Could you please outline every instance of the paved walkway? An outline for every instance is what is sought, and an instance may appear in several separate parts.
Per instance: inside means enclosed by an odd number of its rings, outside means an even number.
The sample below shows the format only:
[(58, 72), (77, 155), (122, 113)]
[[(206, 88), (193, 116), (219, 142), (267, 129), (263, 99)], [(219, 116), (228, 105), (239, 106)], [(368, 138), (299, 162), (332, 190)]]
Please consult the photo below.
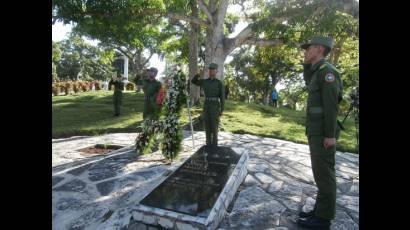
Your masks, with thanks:
[[(205, 142), (204, 132), (195, 132), (195, 148), (192, 148), (192, 141), (188, 133), (184, 133), (183, 149), (180, 158), (169, 165), (165, 164), (160, 151), (138, 157), (132, 149), (137, 133), (121, 133), (90, 137), (74, 137), (66, 139), (53, 139), (53, 152), (52, 163), (53, 167), (52, 218), (53, 229), (58, 230), (119, 229), (123, 230), (148, 229), (157, 229), (152, 226), (146, 226), (132, 220), (130, 210), (137, 203), (166, 176), (181, 164)], [(220, 132), (219, 145), (240, 146), (249, 149), (249, 158), (248, 174), (238, 191), (229, 209), (229, 213), (221, 223), (218, 229), (301, 229), (296, 226), (297, 214), (300, 210), (312, 210), (315, 200), (316, 188), (311, 170), (308, 146), (301, 144), (269, 138)], [(336, 172), (338, 185), (336, 218), (332, 223), (332, 229), (358, 229), (359, 215), (359, 196), (358, 154), (336, 152)], [(105, 156), (95, 156), (83, 155), (76, 150), (99, 143), (129, 146), (128, 148), (115, 151)]]

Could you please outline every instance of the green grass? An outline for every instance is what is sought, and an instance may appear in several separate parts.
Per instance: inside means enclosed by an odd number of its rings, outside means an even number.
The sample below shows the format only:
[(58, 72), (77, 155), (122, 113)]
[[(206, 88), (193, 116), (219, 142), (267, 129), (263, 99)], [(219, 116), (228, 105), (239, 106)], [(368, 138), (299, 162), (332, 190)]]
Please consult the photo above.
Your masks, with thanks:
[(143, 103), (143, 98), (142, 94), (137, 95), (131, 92), (125, 92), (123, 95), (122, 116), (118, 117), (113, 117), (112, 92), (99, 92), (91, 92), (81, 93), (78, 95), (62, 96), (52, 97), (52, 136), (55, 138), (76, 135), (94, 135), (115, 132), (135, 132), (142, 119)]
[[(77, 95), (63, 96), (57, 96), (52, 98), (52, 134), (53, 138), (66, 137), (76, 135), (98, 135), (106, 133), (119, 132), (137, 132), (142, 121), (143, 101), (143, 93), (127, 92), (123, 93), (122, 115), (119, 117), (113, 117), (112, 92), (99, 91), (97, 92), (91, 92), (81, 93)], [(299, 143), (307, 144), (307, 140), (305, 134), (305, 113), (302, 111), (296, 111), (284, 108), (273, 108), (269, 106), (245, 103), (227, 100), (226, 102), (224, 115), (220, 118), (225, 131), (242, 134), (246, 133), (259, 136), (269, 137), (292, 141)], [(355, 129), (353, 120), (347, 119), (345, 123), (346, 132), (342, 132), (336, 148), (340, 151), (357, 152), (355, 134)], [(189, 121), (187, 109), (183, 108), (180, 123), (185, 124)], [(192, 109), (193, 118), (197, 116), (203, 111), (199, 106)], [(338, 119), (342, 120), (343, 116)]]
[[(307, 139), (305, 135), (305, 112), (292, 110), (284, 108), (274, 108), (270, 106), (243, 103), (239, 102), (229, 101), (226, 104), (226, 108), (224, 114), (221, 119), (224, 128), (228, 131), (241, 134), (246, 133), (261, 136), (287, 140), (299, 143), (307, 144)], [(342, 132), (338, 143), (337, 150), (342, 151), (357, 152), (355, 134), (354, 122), (348, 118), (344, 125), (347, 132)], [(344, 119), (341, 116), (339, 120)]]

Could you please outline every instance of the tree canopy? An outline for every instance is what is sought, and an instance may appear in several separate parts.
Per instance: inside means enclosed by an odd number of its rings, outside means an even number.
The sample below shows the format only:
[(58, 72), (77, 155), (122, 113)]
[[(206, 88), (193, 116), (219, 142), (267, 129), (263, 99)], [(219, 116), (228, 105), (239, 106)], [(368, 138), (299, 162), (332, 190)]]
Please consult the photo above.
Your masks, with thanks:
[[(189, 79), (199, 70), (197, 65), (206, 66), (213, 61), (219, 65), (217, 77), (222, 80), (226, 78), (232, 96), (237, 95), (237, 99), (252, 101), (264, 101), (271, 91), (278, 83), (286, 87), (280, 95), (284, 103), (295, 105), (303, 100), (305, 95), (301, 78), (303, 55), (299, 46), (314, 35), (327, 35), (335, 38), (335, 46), (328, 60), (340, 70), (346, 94), (354, 87), (358, 85), (359, 58), (358, 46), (359, 32), (359, 6), (357, 0), (277, 0), (273, 1), (251, 0), (191, 0), (187, 1), (181, 0), (117, 0), (109, 1), (87, 0), (54, 0), (52, 7), (53, 22), (74, 23), (74, 30), (77, 34), (100, 41), (98, 51), (77, 42), (79, 47), (89, 51), (82, 53), (78, 51), (63, 52), (59, 58), (58, 49), (69, 50), (65, 44), (53, 45), (53, 76), (74, 78), (80, 72), (88, 76), (102, 76), (103, 69), (96, 57), (112, 57), (114, 49), (129, 58), (131, 72), (138, 73), (145, 68), (152, 54), (157, 54), (172, 63), (177, 63), (189, 66)], [(240, 20), (249, 24), (239, 32), (233, 30)], [(241, 9), (235, 13), (229, 12), (228, 8), (234, 5)], [(227, 56), (233, 56), (232, 62), (224, 66)], [(196, 90), (195, 97), (199, 97), (199, 92), (195, 86), (191, 86), (192, 90)], [(203, 76), (207, 78), (207, 71), (203, 71)], [(90, 53), (100, 53), (93, 57)]]

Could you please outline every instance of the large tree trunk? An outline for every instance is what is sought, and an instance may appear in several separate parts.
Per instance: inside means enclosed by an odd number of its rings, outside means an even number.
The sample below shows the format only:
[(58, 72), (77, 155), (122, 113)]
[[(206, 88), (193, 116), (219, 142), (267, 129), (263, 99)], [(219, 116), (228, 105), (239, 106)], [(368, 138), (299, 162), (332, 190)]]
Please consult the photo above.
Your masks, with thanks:
[[(198, 73), (198, 41), (199, 25), (195, 23), (191, 23), (190, 35), (189, 46), (189, 74), (190, 96), (190, 101), (191, 105), (195, 105), (198, 104), (200, 95), (200, 87), (190, 83), (192, 78), (194, 77), (194, 75)], [(198, 17), (198, 13), (197, 0), (191, 0), (191, 4), (192, 16), (197, 18)]]
[[(205, 70), (210, 63), (214, 63), (218, 64), (218, 72), (216, 76), (219, 79), (223, 81), (224, 77), (223, 75), (224, 67), (224, 63), (227, 55), (224, 49), (224, 39), (223, 28), (225, 20), (226, 13), (229, 2), (228, 0), (220, 0), (217, 8), (217, 0), (210, 0), (208, 8), (209, 15), (212, 15), (211, 21), (211, 25), (207, 28), (206, 33), (206, 41), (205, 62)], [(208, 71), (204, 71), (204, 78), (208, 78)]]

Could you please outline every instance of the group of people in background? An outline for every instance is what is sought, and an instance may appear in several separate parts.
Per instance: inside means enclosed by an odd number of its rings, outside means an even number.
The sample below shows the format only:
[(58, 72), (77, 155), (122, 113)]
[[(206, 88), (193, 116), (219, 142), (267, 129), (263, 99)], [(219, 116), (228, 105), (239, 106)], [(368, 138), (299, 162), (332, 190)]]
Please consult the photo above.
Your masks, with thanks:
[[(200, 86), (204, 92), (205, 98), (202, 116), (205, 124), (206, 138), (206, 142), (208, 146), (217, 146), (218, 140), (218, 129), (220, 117), (223, 113), (225, 101), (229, 92), (220, 80), (216, 78), (218, 66), (216, 63), (212, 63), (208, 66), (209, 78), (207, 79), (200, 79), (200, 75), (196, 74), (190, 83)], [(134, 82), (137, 86), (136, 91), (139, 92), (142, 90), (144, 94), (144, 100), (143, 119), (158, 120), (160, 115), (161, 108), (166, 96), (166, 91), (169, 86), (168, 79), (165, 79), (164, 84), (157, 80), (156, 78), (158, 71), (154, 66), (145, 70), (142, 76), (136, 76)], [(114, 86), (114, 93), (113, 97), (114, 111), (114, 116), (120, 116), (121, 112), (122, 96), (122, 92), (124, 88), (124, 79), (113, 75), (113, 77), (108, 84), (110, 89), (113, 84)]]
[[(161, 84), (156, 78), (158, 71), (154, 66), (150, 68), (145, 70), (144, 73), (144, 77), (137, 76), (134, 83), (136, 84), (136, 90), (138, 93), (142, 89), (144, 93), (144, 102), (143, 119), (158, 119), (159, 115), (160, 109), (165, 98), (165, 93), (166, 87)], [(126, 78), (117, 73), (112, 78), (107, 85), (110, 90), (114, 86), (113, 102), (114, 108), (114, 116), (121, 116), (122, 94), (123, 89), (124, 91), (124, 82)]]

